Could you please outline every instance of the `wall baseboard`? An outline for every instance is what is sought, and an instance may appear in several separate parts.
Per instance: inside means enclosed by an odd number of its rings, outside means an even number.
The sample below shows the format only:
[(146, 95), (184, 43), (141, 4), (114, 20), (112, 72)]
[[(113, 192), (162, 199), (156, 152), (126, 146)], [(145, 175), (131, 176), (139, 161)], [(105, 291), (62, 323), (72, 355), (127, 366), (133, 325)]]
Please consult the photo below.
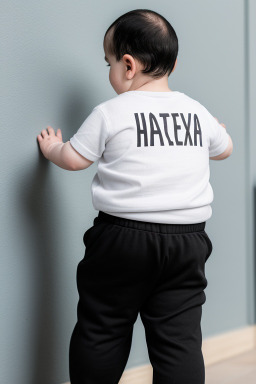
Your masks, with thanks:
[[(256, 325), (251, 325), (216, 335), (211, 337), (205, 338), (202, 341), (202, 350), (204, 358), (205, 366), (206, 367), (229, 358), (233, 357), (256, 348)], [(119, 384), (148, 384), (152, 383), (152, 378), (153, 370), (151, 364), (145, 364), (135, 368), (127, 369), (124, 371)], [(70, 384), (69, 382), (62, 384)]]

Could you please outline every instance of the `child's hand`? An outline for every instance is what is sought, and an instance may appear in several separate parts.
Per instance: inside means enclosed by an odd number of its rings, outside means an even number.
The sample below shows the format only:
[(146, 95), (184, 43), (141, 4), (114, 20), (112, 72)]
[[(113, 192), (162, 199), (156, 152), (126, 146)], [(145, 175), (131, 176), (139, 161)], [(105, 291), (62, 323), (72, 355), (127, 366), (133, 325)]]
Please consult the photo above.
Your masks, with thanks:
[(40, 148), (44, 156), (48, 159), (48, 155), (51, 148), (57, 144), (63, 142), (62, 139), (62, 134), (60, 129), (57, 130), (57, 134), (55, 136), (55, 132), (53, 128), (49, 126), (48, 127), (48, 133), (44, 128), (44, 131), (43, 129), (40, 135), (37, 135), (38, 143), (39, 141)]
[[(222, 125), (226, 130), (226, 125), (223, 123), (219, 124)], [(215, 118), (218, 122), (219, 123), (218, 119), (215, 117)]]

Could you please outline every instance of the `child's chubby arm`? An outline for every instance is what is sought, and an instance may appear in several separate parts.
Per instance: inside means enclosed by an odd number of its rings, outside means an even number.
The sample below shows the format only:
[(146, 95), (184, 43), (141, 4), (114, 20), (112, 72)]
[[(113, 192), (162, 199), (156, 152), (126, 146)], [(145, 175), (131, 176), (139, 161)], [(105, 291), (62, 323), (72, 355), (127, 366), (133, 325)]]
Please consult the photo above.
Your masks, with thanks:
[(62, 138), (61, 130), (58, 128), (56, 136), (54, 129), (48, 125), (48, 133), (45, 128), (37, 137), (41, 150), (45, 158), (49, 160), (58, 166), (64, 169), (72, 171), (82, 170), (87, 168), (94, 162), (81, 155), (71, 146), (70, 142), (63, 143)]

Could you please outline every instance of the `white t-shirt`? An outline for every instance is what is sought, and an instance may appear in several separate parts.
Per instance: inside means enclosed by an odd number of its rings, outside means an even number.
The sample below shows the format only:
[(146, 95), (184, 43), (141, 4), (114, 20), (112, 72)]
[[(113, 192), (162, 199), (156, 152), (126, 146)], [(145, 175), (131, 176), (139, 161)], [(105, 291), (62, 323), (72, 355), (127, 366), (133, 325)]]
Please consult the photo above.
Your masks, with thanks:
[(70, 140), (72, 147), (83, 156), (92, 161), (98, 161), (98, 168), (91, 185), (92, 200), (94, 208), (115, 216), (148, 222), (185, 224), (203, 222), (210, 218), (212, 214), (211, 203), (214, 197), (210, 181), (209, 157), (216, 156), (222, 153), (227, 148), (229, 136), (224, 127), (218, 123), (205, 107), (195, 100), (183, 93), (176, 91), (165, 92), (141, 91), (127, 91), (96, 106)]

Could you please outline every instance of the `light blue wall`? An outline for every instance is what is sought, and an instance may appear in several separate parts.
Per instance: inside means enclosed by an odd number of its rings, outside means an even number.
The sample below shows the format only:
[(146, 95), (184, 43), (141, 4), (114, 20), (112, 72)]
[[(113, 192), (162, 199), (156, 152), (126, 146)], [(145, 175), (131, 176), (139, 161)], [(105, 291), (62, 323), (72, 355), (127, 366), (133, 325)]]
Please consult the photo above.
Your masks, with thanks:
[(256, 107), (256, 24), (255, 20), (256, 10), (256, 2), (253, 0), (249, 0), (246, 2), (247, 12), (246, 33), (248, 38), (246, 40), (248, 71), (246, 71), (246, 85), (247, 93), (246, 102), (247, 118), (245, 122), (247, 127), (246, 132), (246, 154), (247, 156), (246, 161), (248, 165), (247, 170), (247, 206), (248, 228), (247, 234), (248, 254), (248, 262), (247, 266), (248, 276), (248, 299), (250, 321), (255, 324), (256, 320), (256, 246), (255, 227), (256, 229), (256, 146), (256, 113), (255, 115)]
[[(206, 265), (208, 284), (205, 292), (207, 298), (203, 308), (202, 327), (203, 337), (209, 336), (254, 323), (254, 294), (253, 221), (255, 216), (253, 187), (256, 178), (254, 165), (255, 133), (249, 127), (255, 127), (255, 73), (256, 55), (252, 48), (255, 44), (255, 2), (251, 1), (250, 25), (246, 23), (247, 2), (242, 0), (186, 0), (132, 1), (128, 3), (112, 1), (104, 2), (49, 0), (41, 2), (1, 1), (1, 101), (2, 105), (1, 144), (1, 319), (0, 384), (60, 384), (68, 381), (68, 352), (70, 336), (76, 321), (77, 300), (76, 273), (77, 264), (84, 256), (83, 234), (91, 225), (98, 212), (92, 208), (90, 186), (97, 167), (96, 162), (87, 170), (76, 172), (66, 171), (47, 161), (39, 151), (36, 136), (48, 125), (61, 129), (66, 142), (76, 131), (95, 105), (116, 95), (109, 82), (102, 44), (105, 31), (115, 18), (128, 11), (137, 8), (148, 8), (163, 14), (171, 23), (177, 32), (180, 48), (176, 70), (169, 78), (170, 88), (186, 93), (206, 106), (212, 114), (225, 123), (235, 145), (231, 157), (223, 161), (211, 161), (211, 183), (214, 191), (213, 216), (207, 223), (206, 230), (212, 241), (214, 250)], [(135, 326), (131, 352), (126, 369), (149, 362), (142, 323), (139, 316)], [(246, 71), (250, 60), (250, 72)], [(251, 46), (252, 56), (248, 56)]]

